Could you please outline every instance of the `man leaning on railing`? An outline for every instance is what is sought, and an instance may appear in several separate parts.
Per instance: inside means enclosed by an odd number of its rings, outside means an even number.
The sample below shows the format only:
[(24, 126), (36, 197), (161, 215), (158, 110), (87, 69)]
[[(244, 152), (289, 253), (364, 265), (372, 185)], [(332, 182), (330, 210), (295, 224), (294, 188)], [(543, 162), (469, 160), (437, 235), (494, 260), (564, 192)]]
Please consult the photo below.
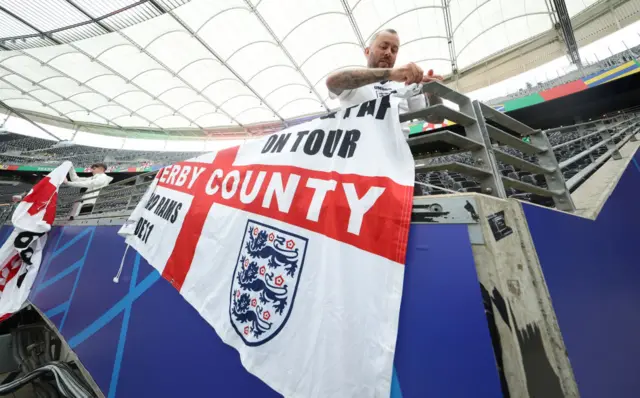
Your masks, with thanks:
[(75, 205), (70, 215), (73, 216), (91, 213), (95, 204), (100, 191), (98, 190), (107, 186), (113, 179), (113, 178), (105, 174), (107, 167), (104, 163), (96, 163), (91, 166), (92, 177), (78, 177), (73, 167), (70, 169), (69, 176), (71, 181), (65, 180), (64, 184), (71, 187), (86, 188), (87, 193), (82, 196), (82, 201), (80, 205)]

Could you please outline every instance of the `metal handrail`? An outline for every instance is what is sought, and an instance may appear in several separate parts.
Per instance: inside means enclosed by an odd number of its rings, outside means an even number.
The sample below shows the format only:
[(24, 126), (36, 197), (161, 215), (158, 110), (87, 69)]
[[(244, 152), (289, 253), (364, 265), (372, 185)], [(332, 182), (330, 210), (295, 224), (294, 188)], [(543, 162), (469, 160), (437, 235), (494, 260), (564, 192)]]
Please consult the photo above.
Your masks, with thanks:
[(553, 151), (575, 143), (580, 142), (585, 139), (600, 133), (617, 127), (625, 123), (629, 123), (629, 120), (625, 120), (614, 125), (609, 125), (597, 130), (597, 131), (590, 133), (584, 135), (575, 139), (559, 144), (553, 147)]
[[(90, 193), (99, 192), (107, 188), (110, 188), (116, 186), (123, 185), (128, 182), (135, 181), (137, 178), (144, 177), (151, 175), (155, 175), (157, 172), (155, 171), (153, 172), (149, 172), (134, 176), (117, 182), (113, 184), (108, 185), (108, 186), (84, 192), (79, 194), (80, 195), (84, 196), (90, 194)], [(134, 186), (130, 186), (128, 187), (132, 187)]]
[[(600, 142), (589, 148), (585, 150), (562, 162), (560, 162), (559, 166), (562, 170), (567, 167), (588, 155), (592, 153), (597, 149), (618, 137), (623, 134), (628, 130), (634, 127), (636, 127), (637, 123), (634, 123), (612, 136), (606, 139), (604, 139)], [(633, 134), (629, 135), (632, 136)]]
[[(149, 176), (155, 175), (158, 172), (148, 172), (128, 178), (113, 184), (101, 188), (75, 194), (71, 200), (61, 199), (58, 204), (58, 210), (57, 219), (67, 218), (69, 212), (76, 208), (75, 205), (90, 200), (95, 200), (95, 205), (88, 214), (84, 214), (80, 217), (85, 218), (96, 214), (105, 212), (101, 208), (105, 204), (122, 201), (127, 201), (127, 206), (122, 209), (125, 210), (129, 208), (132, 199), (137, 196), (141, 196), (145, 193), (139, 188), (148, 186), (150, 182), (139, 183), (132, 185), (127, 184)], [(129, 192), (129, 194), (113, 198), (109, 197), (124, 192)]]
[[(428, 92), (457, 103), (460, 108), (459, 112), (439, 104), (401, 115), (400, 120), (424, 119), (432, 115), (443, 117), (462, 126), (465, 130), (466, 140), (454, 139), (455, 134), (448, 131), (439, 132), (441, 140), (459, 147), (471, 155), (471, 164), (457, 160), (427, 163), (421, 162), (425, 157), (416, 158), (416, 170), (425, 171), (455, 171), (478, 180), (482, 193), (502, 198), (507, 198), (505, 185), (525, 192), (552, 197), (557, 209), (568, 211), (574, 211), (575, 207), (553, 151), (546, 135), (539, 130), (534, 129), (507, 115), (477, 101), (473, 101), (469, 98), (437, 82), (433, 82), (422, 86), (422, 92)], [(533, 185), (503, 177), (500, 172), (498, 160), (511, 164), (519, 168), (544, 175), (547, 187)], [(504, 148), (520, 148), (527, 152), (535, 155), (536, 160), (532, 161), (525, 160), (493, 147), (492, 139), (502, 143)], [(427, 143), (431, 140), (409, 140), (410, 146), (414, 145), (416, 154), (420, 152), (418, 145)], [(521, 144), (518, 138), (529, 137), (531, 143)], [(506, 130), (516, 134), (513, 138)], [(451, 151), (440, 155), (448, 156)]]
[(548, 134), (549, 133), (557, 132), (570, 129), (591, 125), (616, 119), (631, 114), (629, 113), (622, 113), (624, 114), (619, 114), (605, 118), (588, 121), (575, 124), (567, 126), (557, 127), (543, 131)]
[(573, 189), (577, 185), (588, 175), (595, 170), (600, 166), (607, 160), (617, 151), (629, 141), (637, 132), (636, 130), (635, 132), (622, 139), (616, 146), (616, 147), (609, 150), (598, 158), (598, 159), (577, 173), (567, 181), (567, 185), (569, 189)]

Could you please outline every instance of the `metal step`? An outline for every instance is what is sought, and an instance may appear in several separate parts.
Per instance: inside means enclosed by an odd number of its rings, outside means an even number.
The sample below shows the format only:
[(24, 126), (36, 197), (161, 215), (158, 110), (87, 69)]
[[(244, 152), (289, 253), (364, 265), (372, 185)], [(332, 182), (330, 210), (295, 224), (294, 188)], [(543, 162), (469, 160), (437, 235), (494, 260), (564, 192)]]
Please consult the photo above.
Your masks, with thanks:
[(526, 171), (537, 174), (548, 174), (553, 172), (557, 169), (553, 168), (547, 168), (527, 161), (506, 153), (494, 147), (494, 154), (496, 159), (512, 165)]
[(410, 120), (419, 119), (425, 120), (431, 116), (440, 116), (447, 120), (454, 122), (463, 126), (469, 126), (475, 123), (475, 119), (460, 112), (450, 108), (442, 104), (431, 106), (417, 111), (409, 112), (400, 115), (400, 123), (405, 122)]
[(522, 141), (522, 139), (509, 134), (498, 128), (488, 124), (486, 126), (490, 137), (501, 143), (512, 147), (519, 150), (524, 153), (531, 154), (538, 154), (546, 151), (546, 148), (541, 148), (526, 142)]
[(505, 187), (510, 187), (522, 191), (537, 194), (541, 196), (549, 197), (554, 195), (556, 196), (560, 196), (564, 193), (561, 191), (553, 191), (534, 185), (522, 182), (518, 180), (512, 179), (508, 177), (502, 177), (502, 180)]
[[(484, 147), (484, 145), (466, 137), (446, 130), (434, 133), (430, 133), (417, 137), (408, 139), (407, 141), (410, 146), (414, 146), (437, 142), (444, 142), (456, 146), (461, 149), (466, 150), (471, 150)], [(445, 155), (441, 153), (440, 155)]]
[(443, 84), (437, 81), (433, 81), (423, 85), (422, 90), (423, 93), (429, 92), (441, 98), (446, 99), (455, 103), (459, 104), (465, 101), (469, 101), (469, 98), (462, 94), (455, 91)]
[(420, 162), (425, 158), (421, 158), (419, 159), (415, 159), (415, 167), (416, 171), (422, 172), (427, 171), (438, 171), (445, 170), (452, 171), (478, 178), (484, 178), (491, 175), (491, 172), (476, 167), (461, 163), (457, 162), (446, 163), (440, 164), (425, 164)]
[(510, 117), (505, 114), (495, 110), (487, 105), (480, 103), (481, 109), (483, 114), (485, 118), (495, 122), (513, 131), (518, 133), (523, 136), (527, 136), (533, 134), (536, 130)]

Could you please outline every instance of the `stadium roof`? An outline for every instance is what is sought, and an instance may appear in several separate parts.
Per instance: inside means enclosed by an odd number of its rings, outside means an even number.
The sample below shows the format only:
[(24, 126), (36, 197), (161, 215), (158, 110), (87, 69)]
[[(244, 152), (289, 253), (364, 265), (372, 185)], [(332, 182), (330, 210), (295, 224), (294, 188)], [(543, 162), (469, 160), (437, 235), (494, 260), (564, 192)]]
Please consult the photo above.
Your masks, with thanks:
[[(76, 123), (94, 123), (120, 127), (163, 129), (186, 128), (204, 129), (284, 121), (337, 108), (337, 102), (330, 99), (324, 81), (333, 70), (364, 65), (363, 48), (374, 33), (385, 28), (394, 28), (400, 33), (402, 44), (397, 63), (415, 62), (444, 75), (477, 63), (487, 57), (551, 29), (553, 20), (546, 1), (534, 0), (150, 0), (0, 0), (0, 91), (0, 100), (12, 108), (48, 115)], [(570, 17), (591, 5), (596, 0), (565, 0)]]

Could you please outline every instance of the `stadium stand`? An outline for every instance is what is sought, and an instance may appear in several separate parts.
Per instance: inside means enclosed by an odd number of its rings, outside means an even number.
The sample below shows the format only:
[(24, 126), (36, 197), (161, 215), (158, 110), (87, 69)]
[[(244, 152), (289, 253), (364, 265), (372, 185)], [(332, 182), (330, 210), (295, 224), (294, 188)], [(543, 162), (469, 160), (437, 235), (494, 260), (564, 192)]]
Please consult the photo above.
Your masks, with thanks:
[(528, 95), (541, 92), (591, 75), (601, 71), (621, 65), (627, 62), (631, 61), (640, 57), (640, 45), (619, 53), (615, 54), (607, 58), (591, 64), (585, 64), (582, 69), (574, 70), (566, 74), (544, 82), (538, 82), (534, 85), (530, 83), (525, 87), (521, 88), (517, 91), (508, 95), (487, 100), (486, 103), (490, 105), (502, 104), (506, 101), (524, 97)]
[(107, 162), (109, 166), (128, 167), (138, 167), (144, 164), (148, 165), (157, 164), (169, 164), (199, 155), (199, 152), (167, 152), (109, 149), (78, 145), (55, 146), (57, 142), (31, 137), (26, 138), (18, 134), (10, 133), (2, 135), (0, 142), (0, 163), (39, 165), (49, 165), (58, 164), (63, 160), (71, 160), (75, 166), (85, 168), (96, 162)]
[[(636, 126), (640, 120), (637, 114), (626, 114), (618, 117), (592, 121), (547, 131), (546, 134), (554, 150), (555, 155), (560, 165), (566, 164), (562, 171), (565, 180), (569, 181), (579, 173), (591, 166), (590, 174), (596, 170), (596, 160), (601, 164), (610, 156), (603, 157), (612, 147), (603, 141), (604, 133), (613, 136), (612, 142), (616, 145), (625, 139), (629, 140), (637, 130)], [(444, 194), (447, 190), (458, 192), (481, 192), (480, 185), (477, 179), (460, 173), (444, 170), (417, 174), (418, 194), (427, 195)], [(547, 185), (543, 175), (530, 172), (498, 160), (499, 172), (506, 177), (546, 189)], [(419, 153), (421, 159), (428, 158), (424, 163), (430, 165), (458, 162), (472, 166), (477, 165), (469, 153), (462, 153), (442, 156), (438, 153)], [(547, 206), (553, 206), (553, 201), (541, 195), (523, 192), (513, 188), (506, 188), (507, 196)], [(494, 142), (494, 147), (510, 155), (534, 164), (538, 162), (537, 156), (524, 154), (518, 150)], [(569, 187), (572, 192), (589, 175), (584, 175), (574, 185)], [(452, 148), (454, 152), (458, 149)]]

